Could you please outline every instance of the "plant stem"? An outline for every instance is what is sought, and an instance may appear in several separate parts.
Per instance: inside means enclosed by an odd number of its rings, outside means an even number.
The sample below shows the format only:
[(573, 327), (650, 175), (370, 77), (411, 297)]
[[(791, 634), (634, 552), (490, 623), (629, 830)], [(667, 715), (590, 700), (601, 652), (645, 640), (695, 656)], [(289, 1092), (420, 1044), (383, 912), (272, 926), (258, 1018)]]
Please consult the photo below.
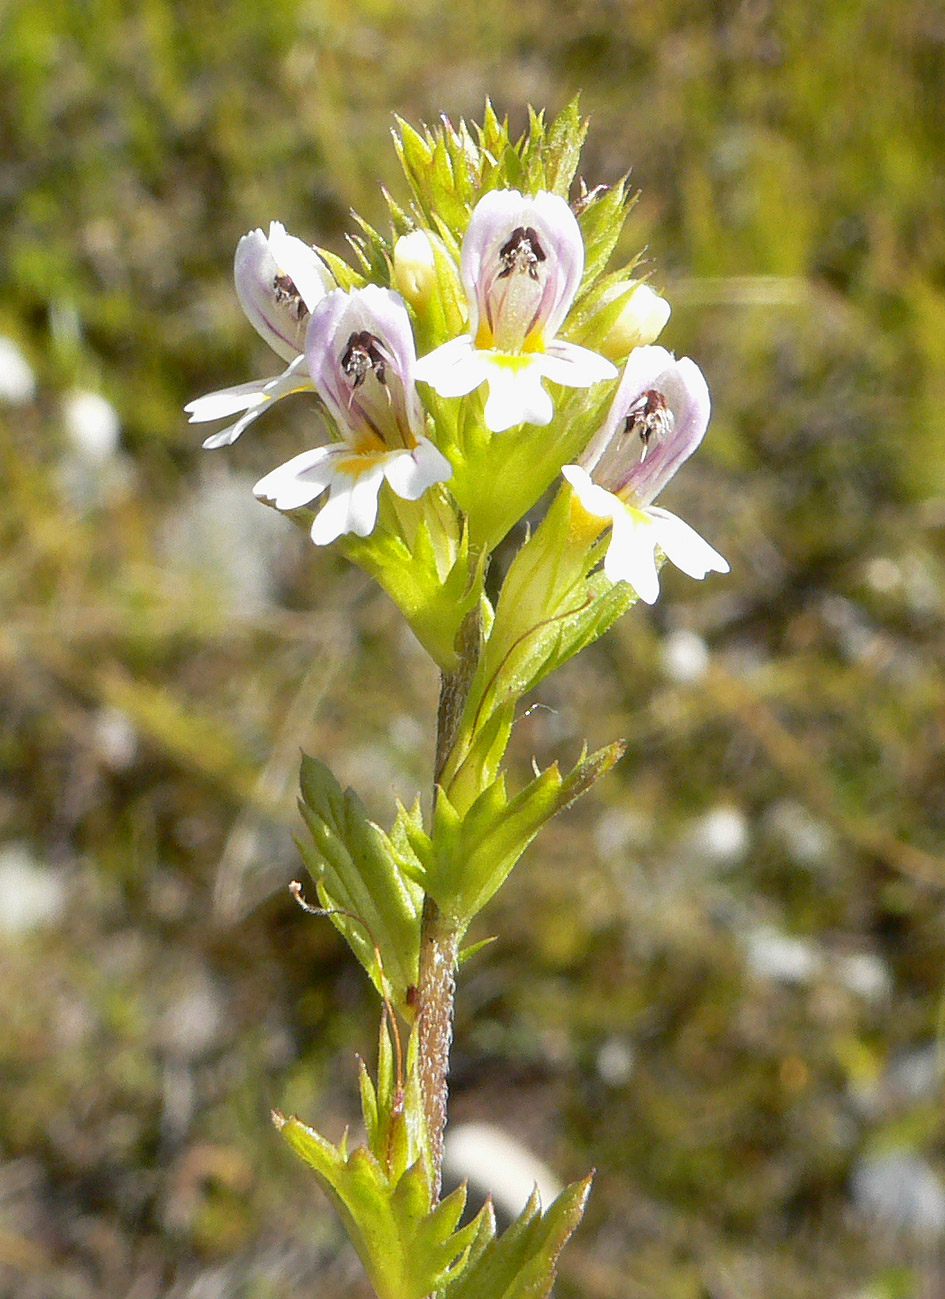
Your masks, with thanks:
[[(456, 967), (460, 934), (455, 922), (441, 912), (434, 899), (427, 894), (423, 908), (417, 1002), (420, 1082), (433, 1159), (434, 1200), (439, 1199), (444, 1136), (447, 1113), (449, 1055), (451, 1046)], [(442, 673), (438, 711), (434, 780), (434, 805), (441, 775), (451, 752), (479, 655), (481, 631), (479, 613), (477, 607), (466, 618), (459, 634), (459, 665), (453, 673)]]
[(444, 1138), (447, 1110), (449, 1056), (451, 1043), (456, 964), (459, 936), (440, 911), (433, 899), (427, 895), (423, 910), (418, 998), (419, 1062), (421, 1087), (432, 1153), (434, 1201), (439, 1199)]

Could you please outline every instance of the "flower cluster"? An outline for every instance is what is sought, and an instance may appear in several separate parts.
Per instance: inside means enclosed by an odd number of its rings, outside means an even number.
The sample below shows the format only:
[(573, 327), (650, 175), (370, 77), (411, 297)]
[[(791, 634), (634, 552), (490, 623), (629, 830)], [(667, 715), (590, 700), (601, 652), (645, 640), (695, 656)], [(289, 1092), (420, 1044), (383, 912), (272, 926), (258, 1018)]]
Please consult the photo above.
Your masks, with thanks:
[[(235, 283), (241, 306), (257, 331), (287, 364), (280, 374), (200, 397), (187, 407), (192, 423), (239, 416), (203, 443), (208, 449), (230, 444), (272, 403), (297, 392), (315, 392), (328, 419), (331, 441), (300, 453), (259, 480), (254, 493), (280, 510), (293, 511), (328, 493), (310, 526), (313, 542), (324, 545), (346, 534), (367, 538), (376, 528), (382, 484), (401, 500), (414, 501), (461, 470), (476, 474), (476, 465), (461, 464), (466, 450), (443, 436), (420, 398), (425, 384), (442, 399), (464, 399), (485, 385), (485, 400), (474, 398), (466, 418), (478, 419), (485, 438), (553, 424), (557, 401), (547, 382), (562, 389), (591, 389), (619, 377), (612, 360), (564, 336), (585, 269), (585, 247), (578, 221), (565, 199), (545, 190), (530, 196), (511, 188), (489, 190), (474, 204), (458, 249), (458, 276), (465, 302), (465, 330), (440, 342), (418, 360), (408, 302), (393, 289), (372, 283), (340, 288), (327, 260), (275, 222), (240, 239), (235, 260)], [(600, 303), (622, 298), (598, 340), (601, 351), (630, 353), (603, 421), (584, 441), (573, 464), (556, 462), (581, 508), (611, 533), (603, 570), (612, 583), (627, 581), (646, 603), (657, 598), (659, 552), (692, 577), (727, 571), (726, 561), (679, 518), (651, 503), (678, 467), (698, 446), (708, 425), (710, 397), (698, 366), (652, 344), (668, 318), (670, 307), (645, 284), (632, 282), (607, 286)], [(388, 260), (413, 309), (438, 292), (432, 234), (419, 229), (401, 237)], [(565, 442), (557, 428), (548, 435)]]

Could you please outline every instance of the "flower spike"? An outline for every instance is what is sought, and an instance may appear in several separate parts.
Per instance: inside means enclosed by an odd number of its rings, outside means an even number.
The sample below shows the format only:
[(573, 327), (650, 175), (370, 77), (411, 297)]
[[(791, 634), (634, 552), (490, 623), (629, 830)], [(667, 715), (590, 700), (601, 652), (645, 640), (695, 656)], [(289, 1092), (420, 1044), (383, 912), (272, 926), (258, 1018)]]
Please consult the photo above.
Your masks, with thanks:
[(306, 505), (327, 489), (330, 496), (313, 521), (311, 536), (316, 545), (328, 544), (347, 532), (366, 537), (375, 527), (381, 483), (386, 479), (395, 494), (406, 500), (417, 500), (427, 488), (452, 476), (449, 462), (423, 434), (423, 414), (414, 383), (415, 352), (407, 309), (398, 293), (372, 285), (349, 292), (337, 289), (325, 296), (312, 313), (308, 329), (305, 354), (312, 383), (334, 419), (341, 441), (306, 451), (264, 476), (254, 487), (255, 495), (272, 501), (278, 510), (290, 510)]
[(234, 277), (237, 296), (250, 323), (275, 352), (289, 364), (282, 374), (272, 379), (253, 381), (199, 397), (184, 407), (192, 423), (205, 422), (243, 412), (235, 423), (207, 438), (202, 445), (209, 449), (231, 444), (273, 402), (292, 393), (311, 390), (314, 385), (304, 367), (304, 342), (311, 311), (335, 282), (315, 251), (301, 240), (287, 233), (280, 222), (271, 222), (268, 237), (258, 228), (240, 239), (234, 259)]
[(679, 569), (700, 580), (710, 571), (729, 572), (729, 563), (680, 518), (650, 503), (701, 442), (709, 422), (710, 398), (703, 374), (688, 357), (677, 361), (664, 347), (643, 346), (632, 352), (605, 422), (582, 456), (580, 464), (566, 465), (562, 471), (583, 508), (591, 515), (610, 519), (613, 531), (604, 563), (605, 574), (612, 582), (628, 581), (646, 603), (654, 603), (660, 591), (655, 551), (660, 548)]
[(431, 384), (442, 397), (463, 396), (486, 382), (490, 386), (484, 414), (487, 427), (495, 433), (525, 422), (544, 426), (553, 418), (553, 401), (540, 382), (545, 378), (568, 387), (586, 387), (617, 374), (615, 367), (600, 355), (556, 337), (577, 292), (584, 266), (584, 247), (577, 221), (563, 197), (544, 191), (529, 199), (514, 189), (488, 192), (475, 207), (462, 245), (460, 270), (470, 312), (468, 333), (452, 340), (420, 359), (416, 377)]

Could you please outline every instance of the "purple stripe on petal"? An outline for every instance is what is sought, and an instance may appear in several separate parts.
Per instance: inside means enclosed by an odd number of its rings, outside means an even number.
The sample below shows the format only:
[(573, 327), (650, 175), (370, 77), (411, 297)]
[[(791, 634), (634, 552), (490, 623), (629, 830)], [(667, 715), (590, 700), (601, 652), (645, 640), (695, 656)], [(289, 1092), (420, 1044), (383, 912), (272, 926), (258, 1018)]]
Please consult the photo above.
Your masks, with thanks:
[(273, 350), (286, 361), (290, 361), (301, 353), (305, 326), (280, 307), (276, 300), (274, 286), (279, 270), (270, 250), (268, 239), (260, 228), (239, 239), (234, 262), (234, 280), (238, 299), (250, 323)]
[(414, 446), (423, 429), (423, 414), (414, 379), (416, 356), (410, 321), (402, 297), (390, 290), (371, 285), (351, 292), (336, 290), (326, 295), (313, 311), (306, 340), (306, 356), (313, 383), (334, 417), (342, 436), (356, 448), (363, 439), (393, 448)]
[[(658, 346), (639, 347), (631, 353), (605, 422), (582, 456), (582, 462), (597, 482), (637, 507), (645, 507), (656, 497), (684, 461), (697, 449), (707, 429), (711, 401), (702, 371), (687, 357), (676, 361), (666, 349)], [(666, 415), (652, 422), (653, 436), (647, 435), (642, 418), (634, 419), (634, 413), (645, 408), (644, 399), (649, 394), (651, 407), (664, 400)]]
[(475, 341), (484, 321), (497, 347), (510, 352), (520, 350), (527, 336), (535, 333), (551, 339), (563, 323), (580, 282), (584, 263), (583, 241), (575, 218), (564, 198), (544, 191), (529, 199), (515, 189), (488, 192), (475, 206), (461, 249), (461, 274), (469, 305), (469, 333)]

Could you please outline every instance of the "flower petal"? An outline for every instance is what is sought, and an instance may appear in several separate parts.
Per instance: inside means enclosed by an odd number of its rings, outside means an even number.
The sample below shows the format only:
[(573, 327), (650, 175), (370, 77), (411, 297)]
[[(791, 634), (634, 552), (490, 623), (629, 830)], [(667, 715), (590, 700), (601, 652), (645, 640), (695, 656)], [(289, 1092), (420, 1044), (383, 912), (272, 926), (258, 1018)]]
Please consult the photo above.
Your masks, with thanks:
[(489, 391), (484, 410), (484, 419), (487, 427), (493, 432), (502, 432), (523, 422), (541, 426), (550, 423), (554, 413), (552, 400), (541, 384), (543, 355), (512, 356), (494, 352), (482, 352), (482, 356), (486, 359)]
[(262, 412), (265, 407), (263, 403), (252, 407), (234, 423), (208, 436), (202, 443), (203, 449), (214, 449), (233, 444), (249, 426)]
[[(701, 442), (708, 424), (710, 409), (708, 389), (700, 370), (688, 357), (677, 360), (663, 347), (652, 345), (634, 349), (631, 353), (605, 422), (582, 456), (582, 462), (598, 481), (640, 508), (649, 504)], [(641, 459), (639, 440), (628, 438), (625, 424), (628, 413), (644, 394), (654, 390), (663, 397), (672, 416), (672, 425), (665, 434), (651, 443), (645, 457)]]
[(711, 571), (726, 573), (730, 571), (729, 563), (693, 529), (678, 517), (659, 507), (652, 507), (645, 512), (654, 521), (654, 528), (659, 546), (674, 565), (689, 576), (701, 580)]
[(485, 381), (488, 371), (487, 354), (475, 348), (471, 336), (462, 335), (447, 342), (422, 358), (416, 363), (415, 374), (416, 379), (427, 383), (440, 395), (446, 397), (457, 397), (466, 395)]
[(202, 447), (210, 449), (232, 444), (241, 434), (270, 404), (296, 392), (310, 391), (314, 386), (303, 367), (304, 357), (297, 355), (282, 374), (267, 380), (256, 380), (200, 397), (187, 404), (184, 409), (190, 414), (190, 423), (205, 422), (245, 410), (245, 414), (233, 424), (205, 439)]
[(384, 466), (384, 474), (393, 491), (402, 498), (408, 500), (417, 500), (427, 488), (452, 477), (452, 468), (449, 462), (427, 438), (421, 438), (415, 449), (393, 452), (387, 457)]
[(562, 340), (553, 340), (546, 348), (542, 364), (545, 377), (564, 386), (577, 388), (588, 387), (598, 382), (615, 378), (618, 372), (613, 363), (597, 353), (575, 344)]
[(275, 285), (280, 269), (271, 252), (268, 239), (261, 229), (256, 229), (239, 240), (234, 261), (234, 279), (237, 295), (244, 312), (256, 331), (283, 360), (290, 361), (302, 351), (307, 320), (307, 311), (302, 317), (287, 304), (277, 300)]
[(653, 604), (659, 595), (659, 580), (655, 557), (657, 539), (656, 530), (643, 512), (624, 507), (613, 515), (613, 531), (604, 563), (604, 574), (612, 581), (628, 581), (644, 603)]
[(264, 403), (265, 399), (264, 391), (270, 380), (254, 380), (249, 382), (213, 392), (199, 397), (186, 404), (183, 409), (190, 415), (189, 423), (206, 422), (226, 417)]
[[(547, 339), (554, 337), (567, 314), (580, 283), (584, 262), (584, 247), (578, 223), (564, 198), (546, 191), (528, 199), (516, 190), (495, 190), (484, 195), (474, 208), (461, 249), (461, 273), (469, 304), (469, 333), (475, 340), (483, 326), (498, 347), (520, 345), (525, 335), (533, 332)], [(524, 277), (525, 287), (534, 289), (528, 296), (511, 290), (519, 274), (510, 275), (502, 254), (515, 232), (534, 232), (542, 257)], [(519, 318), (526, 297), (529, 301), (528, 319)], [(504, 337), (506, 333), (520, 335), (517, 344)]]
[(623, 503), (615, 496), (601, 487), (593, 483), (586, 471), (579, 465), (565, 465), (562, 469), (562, 474), (568, 482), (583, 507), (589, 514), (603, 518), (613, 518), (615, 513), (624, 511)]
[(309, 313), (325, 295), (336, 287), (333, 277), (314, 249), (296, 236), (289, 235), (281, 223), (273, 220), (270, 224), (269, 237), (269, 248), (277, 268), (291, 280)]
[(282, 510), (293, 510), (308, 503), (331, 485), (337, 472), (335, 462), (344, 449), (337, 446), (324, 446), (301, 453), (270, 472), (256, 483), (253, 490), (256, 496), (272, 501), (276, 508)]
[[(314, 385), (335, 419), (342, 436), (354, 443), (365, 437), (393, 448), (414, 446), (424, 427), (423, 411), (415, 385), (416, 350), (407, 309), (399, 293), (370, 284), (364, 288), (348, 292), (338, 289), (326, 295), (313, 311), (306, 340), (306, 356)], [(370, 367), (359, 374), (347, 368), (353, 344), (367, 335), (375, 358)]]
[(383, 463), (377, 462), (355, 475), (338, 470), (333, 477), (329, 498), (313, 522), (311, 530), (312, 541), (317, 545), (329, 544), (345, 533), (366, 536), (372, 531), (376, 521), (378, 492), (383, 478)]

